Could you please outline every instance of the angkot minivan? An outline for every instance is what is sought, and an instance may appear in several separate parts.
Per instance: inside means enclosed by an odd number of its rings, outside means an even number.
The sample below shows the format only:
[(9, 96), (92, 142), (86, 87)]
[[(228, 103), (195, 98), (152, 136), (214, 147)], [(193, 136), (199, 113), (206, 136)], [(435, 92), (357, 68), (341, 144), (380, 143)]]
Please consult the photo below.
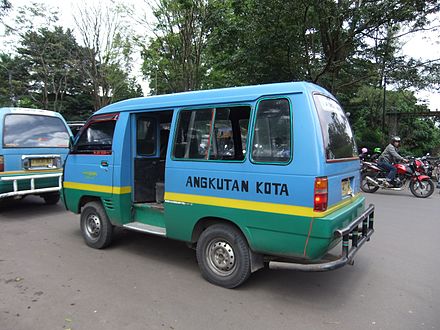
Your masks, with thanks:
[[(191, 92), (132, 99), (110, 105), (96, 112), (86, 123), (76, 140), (66, 161), (63, 188), (65, 206), (74, 213), (80, 213), (80, 228), (86, 244), (99, 249), (110, 245), (114, 226), (183, 241), (195, 249), (199, 267), (204, 278), (217, 285), (230, 288), (240, 285), (255, 271), (266, 266), (276, 268), (283, 267), (307, 271), (321, 271), (335, 269), (352, 262), (354, 255), (373, 233), (374, 206), (365, 207), (365, 199), (360, 193), (360, 165), (350, 125), (340, 105), (330, 93), (316, 85), (304, 81)], [(328, 252), (340, 243), (342, 253), (329, 257)]]
[(19, 199), (29, 195), (37, 195), (43, 198), (47, 204), (54, 204), (59, 202), (64, 161), (68, 153), (71, 136), (70, 130), (62, 116), (58, 113), (45, 110), (18, 108), (0, 108), (0, 135), (2, 139), (0, 146), (0, 200), (11, 198)]

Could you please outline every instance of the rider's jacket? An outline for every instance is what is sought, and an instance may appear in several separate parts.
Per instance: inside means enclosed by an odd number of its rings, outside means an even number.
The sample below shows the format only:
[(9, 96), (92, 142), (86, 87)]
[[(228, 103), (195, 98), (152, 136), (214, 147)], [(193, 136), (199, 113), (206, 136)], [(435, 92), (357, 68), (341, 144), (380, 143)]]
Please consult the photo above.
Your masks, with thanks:
[(398, 154), (397, 149), (394, 145), (390, 143), (379, 157), (379, 161), (382, 162), (384, 161), (390, 163), (395, 163), (403, 160), (404, 158)]

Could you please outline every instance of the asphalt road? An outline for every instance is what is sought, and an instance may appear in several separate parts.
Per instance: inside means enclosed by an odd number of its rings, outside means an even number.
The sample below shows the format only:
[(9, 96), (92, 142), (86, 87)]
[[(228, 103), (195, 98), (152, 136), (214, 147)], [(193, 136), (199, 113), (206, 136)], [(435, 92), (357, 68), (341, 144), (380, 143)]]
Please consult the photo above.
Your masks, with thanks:
[(359, 251), (354, 264), (335, 271), (323, 273), (308, 273), (280, 270), (262, 270), (254, 273), (248, 281), (238, 289), (230, 290), (211, 285), (200, 276), (193, 252), (183, 243), (126, 231), (118, 231), (111, 247), (104, 250), (94, 250), (84, 244), (80, 234), (78, 216), (66, 212), (62, 205), (46, 206), (39, 198), (28, 198), (23, 201), (0, 207), (0, 330), (50, 329), (249, 329), (440, 329), (440, 264), (439, 251), (440, 197), (438, 190), (428, 199), (416, 199), (408, 192), (367, 194), (367, 202), (376, 204), (376, 231), (370, 242)]

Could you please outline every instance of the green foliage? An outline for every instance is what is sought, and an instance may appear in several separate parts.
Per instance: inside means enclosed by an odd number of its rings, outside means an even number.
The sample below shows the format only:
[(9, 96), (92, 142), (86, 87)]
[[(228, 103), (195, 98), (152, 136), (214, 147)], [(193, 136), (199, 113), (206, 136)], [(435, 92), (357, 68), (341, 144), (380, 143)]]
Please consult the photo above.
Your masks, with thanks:
[[(126, 37), (126, 32), (122, 26), (115, 25), (105, 47), (108, 51), (100, 53), (94, 48), (83, 47), (78, 44), (71, 30), (64, 30), (61, 26), (57, 26), (58, 12), (40, 3), (22, 7), (18, 9), (15, 26), (8, 26), (8, 32), (16, 36), (20, 43), (16, 44), (14, 56), (0, 53), (0, 106), (16, 106), (47, 109), (61, 112), (68, 120), (83, 120), (100, 107), (114, 101), (143, 95), (141, 89), (134, 79), (129, 77), (129, 72), (131, 68), (132, 54), (130, 39)], [(123, 10), (123, 6), (116, 9)]]
[[(162, 0), (157, 3), (155, 14), (157, 21), (154, 27), (154, 36), (143, 50), (143, 73), (149, 80), (153, 93), (167, 93), (186, 90), (301, 80), (311, 81), (320, 84), (337, 96), (344, 108), (351, 113), (350, 121), (354, 129), (358, 145), (370, 147), (383, 146), (396, 128), (392, 122), (393, 117), (383, 113), (423, 111), (410, 89), (426, 88), (434, 81), (440, 85), (440, 69), (433, 63), (424, 63), (398, 55), (400, 37), (405, 33), (410, 33), (427, 27), (433, 14), (440, 12), (440, 3), (435, 0), (367, 0), (359, 1), (309, 0), (293, 1), (271, 0), (211, 0), (190, 2), (183, 0)], [(398, 123), (399, 134), (405, 138), (414, 133), (411, 127), (421, 127), (417, 117), (405, 116)], [(431, 145), (427, 142), (418, 150), (412, 141), (408, 146), (417, 151)], [(427, 72), (434, 73), (430, 80), (422, 75)], [(195, 67), (198, 75), (193, 75)]]
[(1, 17), (6, 14), (6, 12), (10, 10), (12, 6), (10, 2), (7, 0), (0, 0), (0, 17)]
[(207, 39), (208, 35), (207, 25), (210, 9), (208, 0), (159, 0), (154, 12), (157, 21), (154, 30), (154, 37), (150, 39), (149, 43), (143, 47), (142, 56), (144, 60), (142, 71), (148, 78), (150, 82), (150, 88), (153, 94), (160, 94), (200, 89), (203, 85), (203, 78), (207, 69), (204, 60)]

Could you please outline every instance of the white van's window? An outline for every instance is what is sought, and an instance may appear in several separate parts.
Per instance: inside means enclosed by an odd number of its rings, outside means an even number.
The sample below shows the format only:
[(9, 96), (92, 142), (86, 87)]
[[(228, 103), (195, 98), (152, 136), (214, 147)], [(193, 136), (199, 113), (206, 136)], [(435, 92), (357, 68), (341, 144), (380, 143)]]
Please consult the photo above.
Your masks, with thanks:
[(290, 105), (288, 99), (269, 99), (263, 100), (258, 104), (257, 115), (254, 130), (252, 145), (252, 161), (259, 162), (268, 163), (266, 162), (286, 163), (290, 161), (292, 149), (291, 144), (291, 122)]
[(246, 106), (238, 106), (234, 107), (212, 108), (181, 111), (179, 115), (179, 123), (177, 128), (173, 154), (176, 159), (187, 159), (222, 160), (230, 160), (241, 161), (245, 159), (247, 135), (250, 112), (250, 107)]
[(6, 148), (66, 148), (69, 144), (69, 135), (66, 126), (60, 118), (50, 116), (23, 114), (7, 114), (4, 122), (3, 145)]
[(82, 133), (77, 142), (75, 146), (75, 151), (81, 152), (96, 151), (105, 150), (103, 151), (108, 151), (112, 149), (112, 143), (116, 120), (110, 120), (108, 121), (99, 121), (91, 123)]
[(137, 155), (152, 155), (156, 153), (156, 137), (157, 133), (156, 124), (155, 120), (150, 118), (138, 118), (137, 123), (136, 139), (137, 151)]
[(322, 131), (325, 150), (327, 160), (333, 160), (347, 158), (357, 157), (355, 141), (348, 120), (339, 104), (334, 100), (326, 96), (319, 94), (315, 94), (314, 96), (315, 103), (320, 121)]

